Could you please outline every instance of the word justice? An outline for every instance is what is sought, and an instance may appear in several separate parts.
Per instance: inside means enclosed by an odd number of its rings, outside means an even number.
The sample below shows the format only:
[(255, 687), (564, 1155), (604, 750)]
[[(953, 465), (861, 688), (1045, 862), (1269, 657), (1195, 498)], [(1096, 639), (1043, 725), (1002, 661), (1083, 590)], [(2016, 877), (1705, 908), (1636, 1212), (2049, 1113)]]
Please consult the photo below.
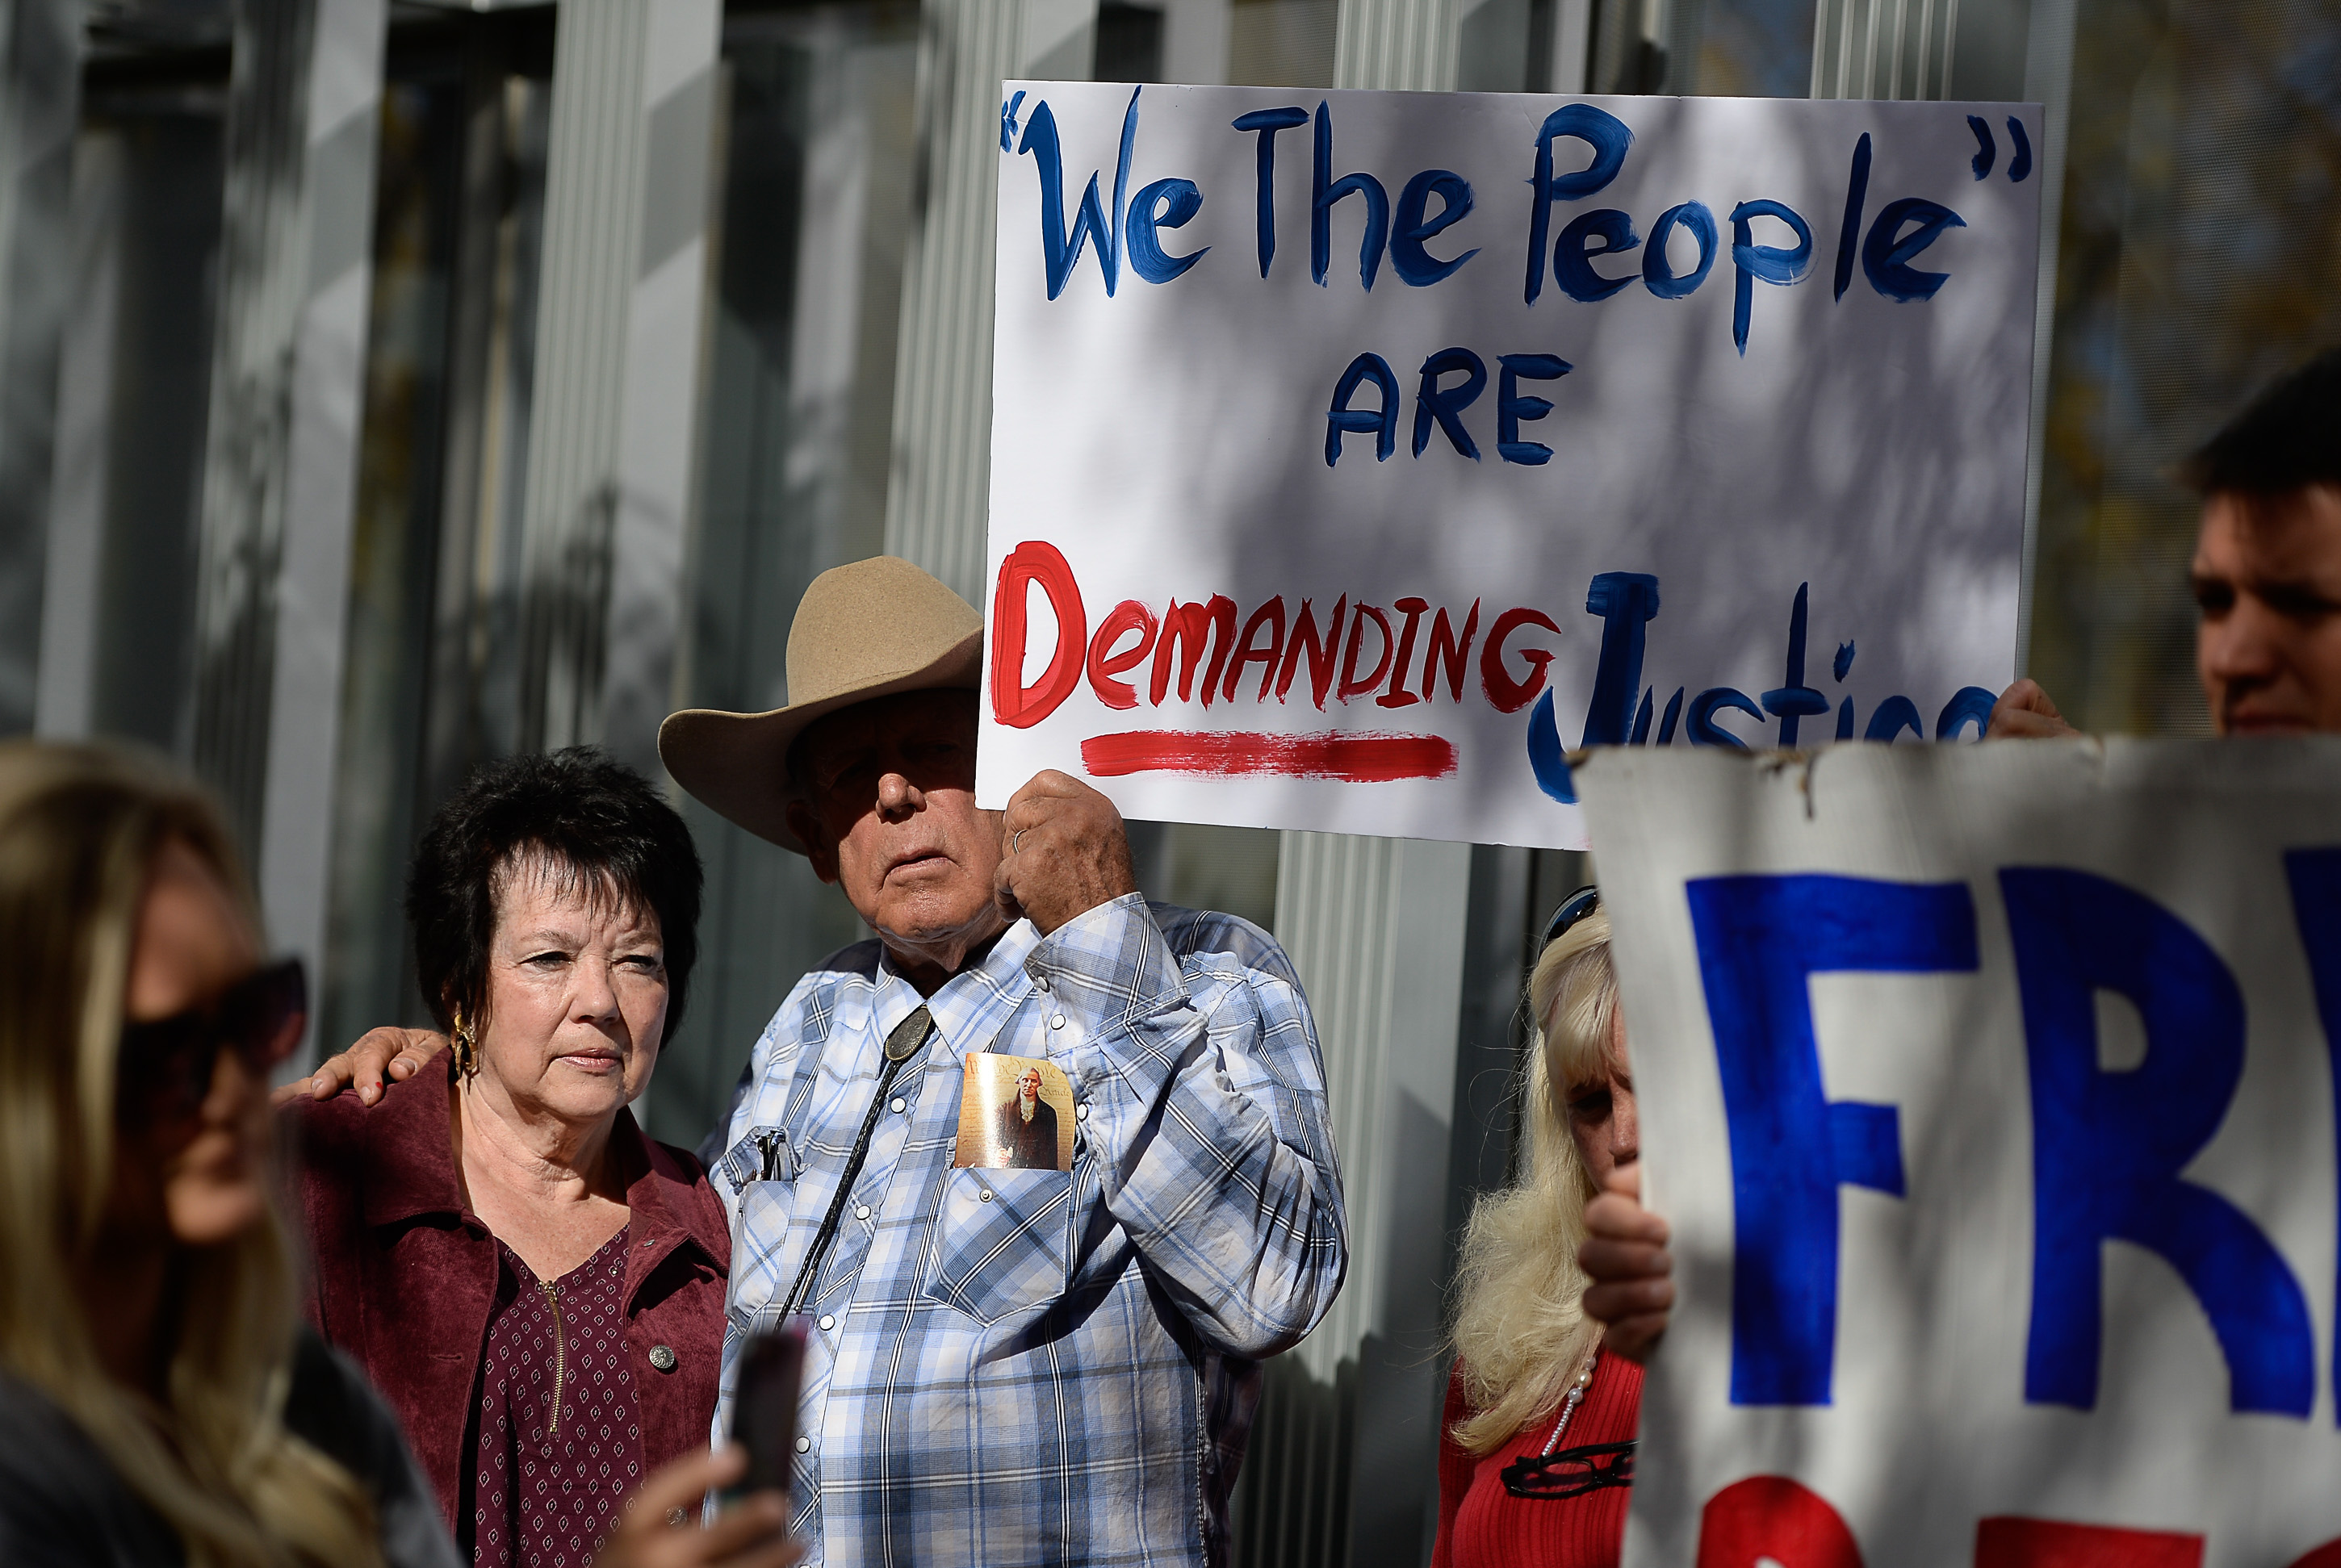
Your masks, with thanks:
[[(1603, 620), (1602, 644), (1579, 746), (1671, 744), (1680, 722), (1689, 743), (1747, 749), (1747, 742), (1720, 722), (1726, 711), (1778, 720), (1777, 745), (1783, 749), (1799, 746), (1803, 719), (1827, 718), (1833, 709), (1829, 695), (1806, 683), (1809, 583), (1798, 585), (1789, 614), (1783, 685), (1755, 697), (1732, 687), (1716, 686), (1701, 690), (1686, 704), (1689, 687), (1679, 685), (1667, 700), (1652, 737), (1657, 689), (1641, 684), (1648, 625), (1661, 606), (1659, 579), (1646, 573), (1604, 572), (1591, 580), (1585, 610)], [(1527, 752), (1539, 789), (1554, 800), (1571, 805), (1578, 799), (1567, 764), (1552, 692), (1546, 691), (1529, 716)], [(1980, 739), (1996, 699), (1988, 689), (1968, 685), (1957, 690), (1937, 713), (1933, 739), (1951, 741), (1970, 726)], [(1924, 741), (1928, 730), (1915, 700), (1898, 692), (1877, 703), (1858, 738), (1890, 744), (1906, 729)], [(1856, 739), (1858, 710), (1849, 693), (1835, 701), (1834, 740)], [(1845, 684), (1858, 652), (1855, 641), (1838, 645), (1830, 664), (1835, 684)]]

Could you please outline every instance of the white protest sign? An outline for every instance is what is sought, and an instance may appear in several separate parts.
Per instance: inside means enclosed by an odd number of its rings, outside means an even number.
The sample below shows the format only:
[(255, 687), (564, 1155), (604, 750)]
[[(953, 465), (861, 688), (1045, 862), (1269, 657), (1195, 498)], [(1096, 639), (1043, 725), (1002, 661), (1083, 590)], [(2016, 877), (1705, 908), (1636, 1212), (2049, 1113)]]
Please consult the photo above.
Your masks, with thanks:
[(2336, 1042), (2341, 1042), (2341, 741), (2163, 743), (2079, 740), (1943, 748), (1834, 747), (1808, 759), (1608, 749), (1578, 766), (1610, 914), (1638, 1101), (1648, 1200), (1673, 1226), (1679, 1305), (1647, 1381), (1626, 1563), (1653, 1568), (2336, 1568), (2341, 1555), (2341, 1430), (2336, 1430)]
[(2037, 272), (2038, 110), (2014, 104), (1482, 95), (1007, 83), (1001, 106), (987, 671), (978, 798), (994, 808), (1040, 767), (1085, 773), (1132, 816), (1557, 846), (1583, 842), (1562, 748), (1604, 740), (1748, 745), (1975, 730), (2014, 663)]

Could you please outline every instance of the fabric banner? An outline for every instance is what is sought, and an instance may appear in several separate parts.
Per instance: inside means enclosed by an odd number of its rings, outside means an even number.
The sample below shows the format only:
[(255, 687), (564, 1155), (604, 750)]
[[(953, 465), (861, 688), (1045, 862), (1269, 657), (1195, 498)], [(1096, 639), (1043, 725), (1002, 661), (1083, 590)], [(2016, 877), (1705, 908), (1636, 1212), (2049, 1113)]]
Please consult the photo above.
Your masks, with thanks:
[(1835, 749), (1807, 759), (1609, 749), (1578, 766), (1616, 940), (1650, 1206), (1673, 1226), (1680, 1300), (1649, 1374), (1627, 1563), (1750, 1568), (1762, 1557), (1798, 1568), (2073, 1568), (2100, 1563), (2245, 1568), (2341, 1564), (2335, 1060), (2341, 1036), (2341, 741), (2075, 742)]
[(1089, 777), (1132, 816), (1564, 847), (1584, 842), (1563, 748), (1601, 742), (1738, 746), (1972, 733), (2014, 669), (2036, 296), (2041, 121), (2037, 106), (1947, 103), (1568, 97), (1007, 83), (1001, 111), (993, 453), (986, 593), (990, 642), (978, 796), (995, 808), (1040, 767)]

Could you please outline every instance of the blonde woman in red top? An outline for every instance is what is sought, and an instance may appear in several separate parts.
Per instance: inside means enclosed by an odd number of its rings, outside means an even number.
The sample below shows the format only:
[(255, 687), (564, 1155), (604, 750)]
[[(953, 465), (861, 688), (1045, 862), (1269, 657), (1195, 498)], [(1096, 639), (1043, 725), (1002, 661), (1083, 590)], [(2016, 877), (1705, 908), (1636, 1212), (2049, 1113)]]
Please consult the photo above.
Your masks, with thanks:
[(1579, 1262), (1589, 1202), (1604, 1190), (1632, 1191), (1638, 1185), (1639, 1135), (1623, 1023), (1609, 954), (1609, 923), (1593, 888), (1574, 894), (1553, 917), (1528, 988), (1539, 1035), (1527, 1064), (1521, 1100), (1528, 1149), (1519, 1185), (1479, 1201), (1462, 1245), (1453, 1340), (1457, 1354), (1441, 1433), (1439, 1523), (1432, 1568), (1614, 1568), (1620, 1559), (1642, 1384), (1639, 1357), (1650, 1336), (1605, 1330), (1586, 1310), (1587, 1276)]

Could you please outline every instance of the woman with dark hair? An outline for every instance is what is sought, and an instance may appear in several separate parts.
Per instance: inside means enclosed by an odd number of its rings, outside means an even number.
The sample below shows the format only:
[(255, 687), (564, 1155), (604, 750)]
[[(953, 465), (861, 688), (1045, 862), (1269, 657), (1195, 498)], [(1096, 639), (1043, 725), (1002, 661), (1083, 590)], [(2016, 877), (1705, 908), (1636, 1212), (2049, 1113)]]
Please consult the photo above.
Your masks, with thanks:
[(294, 1260), (272, 1199), (268, 1072), (300, 1039), (307, 1004), (298, 961), (264, 962), (257, 909), (218, 812), (196, 787), (163, 766), (108, 749), (15, 741), (0, 746), (0, 1563), (141, 1568), (190, 1563), (233, 1568), (453, 1568), (457, 1559), (391, 1415), (350, 1366), (300, 1326)]
[[(643, 1093), (682, 1010), (694, 958), (702, 874), (685, 824), (645, 779), (587, 749), (486, 765), (433, 818), (411, 868), (406, 907), (423, 999), (453, 1044), (447, 1070), (395, 1083), (372, 1111), (353, 1097), (293, 1102), (307, 1136), (302, 1198), (316, 1268), (312, 1313), (324, 1335), (360, 1362), (398, 1410), (458, 1539), (477, 1564), (583, 1565), (621, 1523), (630, 1496), (652, 1472), (705, 1445), (716, 1401), (730, 1246), (723, 1209), (692, 1156), (645, 1138), (626, 1107)], [(706, 1532), (673, 1528), (651, 1554), (663, 1560), (785, 1562), (775, 1497)], [(628, 1529), (680, 1527), (695, 1516), (691, 1492), (653, 1483), (662, 1517)]]

